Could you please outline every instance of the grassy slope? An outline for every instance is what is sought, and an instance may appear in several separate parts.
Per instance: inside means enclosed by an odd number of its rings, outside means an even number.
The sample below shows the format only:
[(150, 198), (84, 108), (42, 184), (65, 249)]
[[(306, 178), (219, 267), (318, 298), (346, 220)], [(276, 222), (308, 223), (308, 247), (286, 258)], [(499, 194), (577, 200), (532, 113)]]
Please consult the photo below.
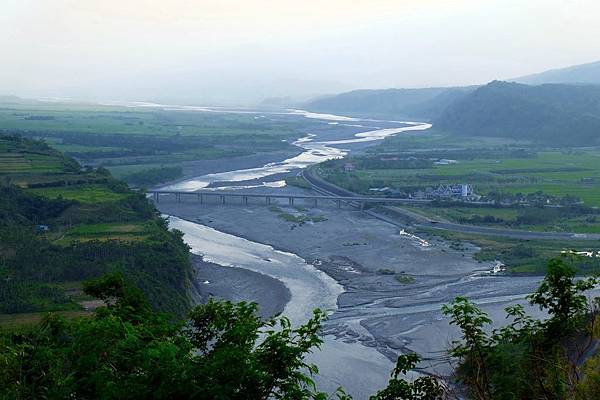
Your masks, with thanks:
[[(39, 311), (60, 310), (82, 312), (85, 299), (80, 298), (80, 281), (113, 269), (121, 269), (143, 289), (157, 308), (182, 313), (188, 302), (186, 289), (190, 272), (187, 249), (178, 236), (167, 232), (162, 221), (142, 194), (130, 191), (126, 186), (110, 177), (105, 171), (81, 170), (76, 163), (40, 142), (0, 136), (0, 159), (19, 159), (19, 163), (0, 163), (2, 184), (0, 215), (0, 255), (0, 273), (8, 284), (0, 288), (0, 310), (22, 311), (23, 316), (1, 317), (0, 321), (26, 321)], [(50, 231), (36, 233), (35, 224), (49, 224)], [(43, 268), (37, 274), (36, 268)]]

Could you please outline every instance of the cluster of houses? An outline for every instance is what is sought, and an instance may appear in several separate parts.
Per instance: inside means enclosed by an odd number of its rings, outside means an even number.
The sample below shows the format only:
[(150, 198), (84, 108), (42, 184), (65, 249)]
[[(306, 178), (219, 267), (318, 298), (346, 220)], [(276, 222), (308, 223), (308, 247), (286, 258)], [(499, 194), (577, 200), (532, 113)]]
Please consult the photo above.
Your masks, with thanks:
[(429, 187), (423, 190), (420, 190), (412, 194), (411, 198), (418, 199), (438, 200), (439, 199), (471, 201), (477, 201), (482, 197), (476, 194), (471, 184), (440, 184), (437, 188)]

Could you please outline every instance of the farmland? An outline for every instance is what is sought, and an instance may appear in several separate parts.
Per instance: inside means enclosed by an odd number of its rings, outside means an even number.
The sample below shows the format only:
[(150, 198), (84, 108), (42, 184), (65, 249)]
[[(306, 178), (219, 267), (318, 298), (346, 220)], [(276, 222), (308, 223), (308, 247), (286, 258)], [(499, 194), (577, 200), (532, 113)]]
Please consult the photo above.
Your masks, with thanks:
[[(460, 142), (446, 148), (423, 150), (418, 145), (416, 149), (410, 147), (411, 140), (395, 138), (408, 147), (396, 152), (390, 150), (398, 147), (381, 145), (368, 153), (350, 160), (354, 167), (353, 171), (345, 171), (343, 167), (345, 161), (330, 161), (319, 168), (319, 173), (328, 180), (356, 192), (374, 195), (373, 189), (386, 188), (387, 195), (406, 196), (441, 185), (471, 184), (481, 200), (475, 204), (440, 199), (426, 206), (416, 207), (412, 210), (440, 220), (479, 225), (515, 227), (528, 230), (591, 233), (600, 233), (600, 149), (595, 148), (554, 150), (549, 148), (522, 147), (516, 143), (493, 146), (493, 141), (480, 148), (463, 148), (466, 143)], [(431, 161), (442, 158), (454, 160), (445, 165)], [(410, 165), (395, 168), (403, 159), (410, 160)]]
[(0, 136), (0, 158), (14, 161), (1, 163), (0, 242), (0, 301), (0, 326), (28, 325), (39, 320), (45, 311), (58, 311), (67, 316), (85, 315), (89, 300), (81, 293), (81, 282), (110, 271), (120, 271), (152, 298), (153, 305), (158, 309), (182, 312), (186, 309), (188, 301), (186, 290), (189, 271), (187, 249), (177, 234), (168, 233), (164, 222), (142, 193), (131, 191), (124, 182), (115, 181), (106, 169), (81, 168), (76, 162), (41, 142), (22, 138), (14, 135)]
[[(75, 158), (85, 165), (106, 167), (118, 177), (128, 181), (130, 176), (142, 172), (151, 174), (158, 168), (180, 168), (191, 161), (223, 159), (277, 151), (292, 151), (291, 141), (301, 136), (298, 125), (290, 121), (275, 121), (264, 116), (251, 114), (235, 114), (188, 110), (168, 110), (168, 108), (126, 107), (74, 104), (65, 104), (29, 101), (0, 104), (0, 123), (2, 133), (8, 134), (17, 133), (29, 138), (42, 138), (54, 148)], [(29, 168), (28, 164), (36, 163), (34, 155), (24, 159), (8, 154), (2, 168)], [(152, 183), (179, 178), (181, 173), (177, 176), (158, 176), (143, 181)], [(46, 169), (53, 166), (57, 170), (61, 166), (50, 164), (39, 168)]]

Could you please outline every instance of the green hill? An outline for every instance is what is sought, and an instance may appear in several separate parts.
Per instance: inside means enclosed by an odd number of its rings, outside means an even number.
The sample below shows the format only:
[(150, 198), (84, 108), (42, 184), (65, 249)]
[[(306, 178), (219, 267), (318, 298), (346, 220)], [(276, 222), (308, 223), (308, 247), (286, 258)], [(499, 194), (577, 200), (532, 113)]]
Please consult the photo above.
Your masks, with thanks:
[(93, 306), (81, 290), (81, 281), (115, 270), (120, 271), (146, 293), (155, 309), (183, 314), (190, 304), (188, 290), (191, 273), (187, 247), (178, 233), (168, 231), (165, 223), (143, 193), (131, 191), (125, 184), (112, 178), (108, 171), (101, 169), (81, 169), (77, 163), (41, 142), (10, 135), (0, 136), (0, 278), (0, 317), (10, 314), (30, 315), (37, 312), (54, 311), (82, 312)]
[(535, 86), (495, 81), (487, 85), (479, 88), (463, 98), (448, 106), (441, 116), (435, 120), (434, 125), (439, 129), (452, 133), (473, 136), (504, 137), (530, 140), (547, 144), (581, 146), (600, 145), (600, 86), (561, 85), (551, 84)]
[(438, 116), (450, 104), (470, 92), (474, 88), (425, 88), (421, 89), (396, 89), (374, 90), (359, 90), (316, 99), (302, 106), (311, 111), (393, 119), (400, 118), (430, 119)]

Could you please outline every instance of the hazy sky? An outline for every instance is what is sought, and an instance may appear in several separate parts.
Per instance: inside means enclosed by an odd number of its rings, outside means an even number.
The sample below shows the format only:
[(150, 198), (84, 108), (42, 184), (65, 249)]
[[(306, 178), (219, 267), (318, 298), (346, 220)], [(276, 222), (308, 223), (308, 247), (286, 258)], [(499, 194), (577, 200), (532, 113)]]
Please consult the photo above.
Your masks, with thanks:
[(2, 0), (0, 16), (0, 94), (108, 99), (150, 100), (192, 103), (236, 102), (248, 103), (270, 96), (302, 97), (357, 88), (410, 87), (475, 84), (532, 73), (551, 68), (600, 60), (600, 0), (248, 0)]

